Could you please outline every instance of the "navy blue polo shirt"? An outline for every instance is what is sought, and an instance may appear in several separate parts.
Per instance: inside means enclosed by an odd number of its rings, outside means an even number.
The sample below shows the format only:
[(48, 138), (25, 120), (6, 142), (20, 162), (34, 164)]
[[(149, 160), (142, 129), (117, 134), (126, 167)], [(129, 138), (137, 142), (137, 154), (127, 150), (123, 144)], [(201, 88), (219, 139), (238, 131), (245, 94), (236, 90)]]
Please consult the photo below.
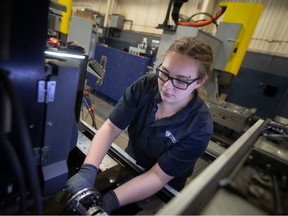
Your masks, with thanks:
[(179, 177), (186, 175), (194, 166), (196, 161), (204, 152), (213, 133), (213, 125), (212, 118), (208, 109), (204, 102), (196, 95), (187, 106), (177, 113), (171, 116), (155, 121), (155, 114), (157, 110), (157, 104), (161, 102), (161, 97), (158, 89), (157, 78), (157, 74), (150, 74), (139, 78), (127, 89), (109, 116), (110, 121), (122, 130), (128, 127), (129, 142), (126, 150), (137, 162), (140, 165), (149, 170), (157, 162), (163, 171), (170, 176)]

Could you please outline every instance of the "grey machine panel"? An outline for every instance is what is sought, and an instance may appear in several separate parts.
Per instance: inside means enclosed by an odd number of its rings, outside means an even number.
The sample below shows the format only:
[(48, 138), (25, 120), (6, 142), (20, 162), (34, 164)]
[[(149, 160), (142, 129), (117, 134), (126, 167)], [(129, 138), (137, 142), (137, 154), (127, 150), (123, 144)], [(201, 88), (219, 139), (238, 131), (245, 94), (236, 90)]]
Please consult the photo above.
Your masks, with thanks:
[(95, 48), (97, 40), (96, 34), (93, 28), (93, 20), (75, 16), (72, 16), (71, 18), (69, 30), (68, 41), (74, 41), (78, 43), (83, 47), (85, 48), (85, 54), (92, 58), (94, 57)]
[(218, 39), (204, 32), (197, 28), (181, 26), (178, 26), (176, 32), (172, 31), (164, 30), (160, 43), (157, 54), (155, 64), (156, 68), (163, 60), (163, 57), (165, 53), (165, 52), (173, 42), (185, 36), (192, 36), (197, 37), (208, 42), (212, 48), (213, 50), (214, 58), (216, 58), (220, 46), (221, 46), (222, 42)]
[(233, 52), (237, 52), (237, 50), (233, 50), (235, 43), (237, 43), (237, 38), (241, 30), (242, 26), (243, 25), (239, 23), (235, 23), (221, 22), (218, 27), (216, 34), (216, 38), (217, 38), (223, 42), (223, 46), (220, 47), (216, 60), (214, 67), (214, 69), (220, 70), (221, 71), (225, 71), (225, 68), (228, 61), (230, 57)]

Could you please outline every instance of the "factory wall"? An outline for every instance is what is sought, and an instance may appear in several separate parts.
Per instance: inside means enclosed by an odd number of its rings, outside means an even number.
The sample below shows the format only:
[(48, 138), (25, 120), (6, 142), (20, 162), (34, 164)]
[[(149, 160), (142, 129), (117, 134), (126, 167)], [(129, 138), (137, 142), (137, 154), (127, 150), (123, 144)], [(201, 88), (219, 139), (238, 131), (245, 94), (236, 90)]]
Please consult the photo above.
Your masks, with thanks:
[[(151, 0), (73, 0), (73, 11), (78, 9), (89, 8), (106, 14), (107, 22), (109, 25), (109, 17), (112, 13), (121, 14), (128, 20), (133, 21), (132, 29), (131, 26), (131, 22), (124, 22), (124, 29), (133, 31), (157, 34), (162, 34), (162, 30), (156, 28), (158, 24), (162, 24), (165, 18), (169, 2), (169, 0), (159, 0), (155, 1)], [(287, 43), (288, 39), (288, 0), (227, 0), (224, 2), (260, 2), (264, 4), (264, 9), (253, 35), (248, 50), (258, 52), (269, 53), (273, 55), (288, 56), (288, 47)], [(196, 13), (203, 12), (207, 12), (213, 14), (216, 12), (220, 1), (208, 0), (190, 0), (182, 6), (180, 13), (188, 17)], [(216, 30), (215, 25), (210, 25), (201, 29), (214, 35)], [(202, 15), (200, 15), (195, 17), (196, 20), (206, 18)], [(171, 25), (174, 22), (170, 19)]]
[(255, 29), (248, 48), (249, 51), (253, 51), (267, 53), (274, 55), (284, 56), (288, 57), (288, 12), (287, 14), (288, 8), (288, 0), (244, 0), (238, 1), (240, 0), (226, 0), (226, 2), (260, 2), (264, 4), (264, 9)]

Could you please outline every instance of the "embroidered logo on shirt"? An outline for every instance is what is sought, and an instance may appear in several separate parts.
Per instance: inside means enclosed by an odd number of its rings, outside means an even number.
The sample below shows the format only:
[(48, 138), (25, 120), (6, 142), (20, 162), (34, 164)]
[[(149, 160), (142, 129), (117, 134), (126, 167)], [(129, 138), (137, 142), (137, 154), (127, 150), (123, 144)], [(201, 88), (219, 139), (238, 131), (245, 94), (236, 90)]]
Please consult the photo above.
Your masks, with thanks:
[(165, 136), (170, 138), (173, 143), (177, 143), (177, 141), (173, 134), (169, 131), (166, 131)]

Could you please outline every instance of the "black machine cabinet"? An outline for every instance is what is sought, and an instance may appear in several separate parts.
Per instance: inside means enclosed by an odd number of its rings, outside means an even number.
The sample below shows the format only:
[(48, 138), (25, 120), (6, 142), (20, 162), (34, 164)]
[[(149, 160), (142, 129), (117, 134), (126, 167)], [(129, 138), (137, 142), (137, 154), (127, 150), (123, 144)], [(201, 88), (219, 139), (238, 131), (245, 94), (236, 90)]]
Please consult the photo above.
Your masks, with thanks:
[[(28, 197), (34, 197), (35, 205), (35, 212), (41, 213), (41, 191), (38, 179), (38, 171), (36, 170), (32, 147), (40, 147), (42, 143), (44, 114), (44, 104), (37, 103), (36, 99), (37, 85), (37, 80), (43, 80), (47, 76), (44, 69), (45, 63), (44, 59), (45, 57), (44, 51), (47, 32), (48, 6), (49, 0), (39, 1), (35, 0), (19, 1), (0, 1), (0, 4), (0, 66), (0, 90), (1, 94), (0, 99), (1, 115), (0, 124), (1, 146), (0, 186), (1, 200), (0, 210), (1, 214), (13, 213), (14, 211), (22, 214), (27, 204), (25, 201), (26, 191), (19, 188), (29, 188)], [(15, 199), (19, 199), (15, 209), (10, 210), (15, 204)], [(28, 177), (32, 181), (27, 181), (27, 187), (24, 182)], [(16, 180), (15, 184), (10, 183)]]
[(42, 198), (51, 195), (65, 187), (68, 176), (67, 160), (69, 151), (77, 144), (77, 124), (82, 96), (82, 84), (83, 72), (86, 72), (87, 57), (82, 55), (81, 60), (63, 58), (55, 58), (45, 55), (46, 45), (49, 1), (28, 0), (20, 1), (0, 1), (0, 51), (0, 147), (0, 214), (23, 214), (29, 206), (33, 206), (32, 214), (42, 214)]
[[(77, 119), (75, 113), (75, 108), (81, 71), (81, 69), (79, 61), (70, 60), (62, 61), (54, 60), (49, 59), (46, 68), (43, 66), (46, 76), (32, 82), (35, 92), (31, 92), (33, 97), (22, 95), (17, 90), (13, 89), (15, 86), (12, 81), (11, 87), (15, 92), (15, 98), (9, 98), (10, 93), (5, 84), (1, 91), (5, 93), (7, 90), (6, 99), (1, 101), (5, 107), (12, 106), (12, 113), (5, 109), (6, 122), (10, 121), (11, 127), (1, 134), (1, 163), (0, 167), (1, 175), (1, 203), (3, 208), (9, 207), (10, 203), (14, 205), (21, 194), (18, 188), (22, 185), (28, 185), (23, 192), (33, 195), (32, 191), (37, 187), (37, 182), (41, 182), (38, 189), (39, 196), (47, 196), (57, 192), (65, 187), (68, 176), (67, 160), (70, 150), (76, 145), (77, 139)], [(32, 122), (35, 117), (39, 122), (40, 127)], [(10, 73), (1, 71), (1, 77)], [(19, 99), (19, 103), (15, 106), (13, 100)], [(26, 85), (27, 91), (30, 91), (29, 85)], [(37, 142), (35, 136), (40, 136), (38, 141)], [(21, 103), (22, 99), (26, 103)], [(36, 118), (39, 114), (40, 118)], [(25, 198), (30, 199), (31, 197)]]
[(64, 187), (68, 177), (68, 170), (66, 160), (70, 150), (76, 145), (77, 139), (77, 131), (76, 118), (74, 110), (76, 102), (77, 90), (80, 72), (79, 63), (71, 61), (61, 62), (53, 60), (49, 62), (50, 70), (53, 71), (47, 82), (55, 83), (55, 90), (54, 101), (50, 102), (46, 102), (45, 122), (43, 146), (37, 152), (40, 157), (40, 165), (42, 170), (43, 182), (43, 192), (45, 196), (56, 192), (60, 190)]

